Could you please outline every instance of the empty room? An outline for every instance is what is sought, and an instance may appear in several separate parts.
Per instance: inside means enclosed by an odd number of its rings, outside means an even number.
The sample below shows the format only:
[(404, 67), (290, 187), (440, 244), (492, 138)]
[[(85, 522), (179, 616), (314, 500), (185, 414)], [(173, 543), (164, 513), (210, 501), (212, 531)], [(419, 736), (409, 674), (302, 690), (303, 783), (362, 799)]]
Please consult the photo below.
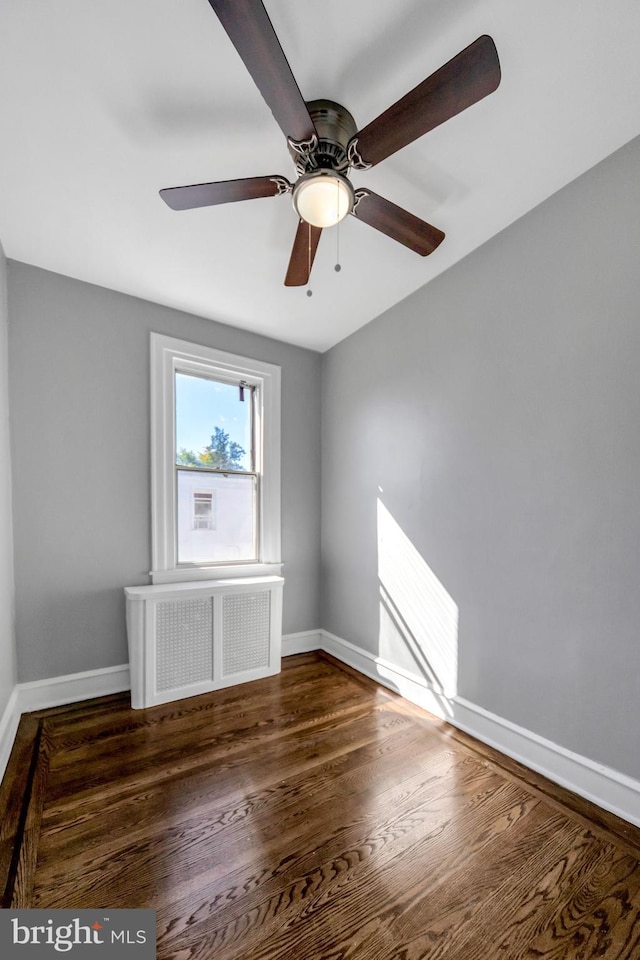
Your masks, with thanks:
[(640, 273), (640, 7), (629, 0), (518, 4), (503, 0), (327, 1), (321, 5), (280, 0), (116, 0), (109, 4), (3, 0), (0, 23), (0, 953), (90, 956), (97, 945), (145, 960), (636, 960), (640, 957)]

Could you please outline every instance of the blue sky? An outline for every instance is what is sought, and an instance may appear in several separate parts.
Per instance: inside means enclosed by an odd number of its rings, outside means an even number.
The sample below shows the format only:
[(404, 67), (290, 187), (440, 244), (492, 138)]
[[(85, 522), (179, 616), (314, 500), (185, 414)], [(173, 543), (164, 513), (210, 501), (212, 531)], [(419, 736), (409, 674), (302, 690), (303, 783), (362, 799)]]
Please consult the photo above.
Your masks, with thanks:
[(177, 450), (184, 448), (197, 453), (210, 443), (210, 438), (214, 431), (214, 427), (218, 426), (228, 433), (231, 440), (238, 442), (248, 452), (250, 448), (250, 411), (249, 392), (245, 392), (245, 401), (240, 403), (238, 386), (180, 373), (176, 373), (176, 442)]

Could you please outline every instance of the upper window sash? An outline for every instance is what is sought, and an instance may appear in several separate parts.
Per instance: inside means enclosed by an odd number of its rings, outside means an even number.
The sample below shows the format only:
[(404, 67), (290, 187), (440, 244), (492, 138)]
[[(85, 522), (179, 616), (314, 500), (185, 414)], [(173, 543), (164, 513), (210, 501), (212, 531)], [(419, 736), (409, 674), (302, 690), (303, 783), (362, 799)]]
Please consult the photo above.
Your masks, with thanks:
[[(245, 394), (244, 401), (250, 408), (250, 424), (248, 449), (249, 467), (224, 468), (211, 466), (201, 463), (194, 464), (190, 463), (179, 463), (177, 458), (179, 453), (177, 435), (177, 425), (174, 420), (174, 461), (176, 469), (224, 474), (231, 474), (235, 473), (253, 475), (257, 477), (261, 473), (257, 458), (256, 429), (256, 411), (259, 394), (258, 384), (249, 384), (244, 379), (242, 383)], [(223, 380), (219, 377), (209, 377), (200, 379), (208, 379), (217, 383), (226, 383), (231, 386), (238, 387), (237, 379), (229, 380)], [(190, 371), (175, 367), (174, 373), (190, 375)], [(175, 409), (175, 392), (174, 394), (174, 413)], [(176, 382), (174, 378), (174, 392)]]
[[(152, 579), (153, 583), (279, 573), (281, 568), (280, 505), (280, 367), (158, 334), (151, 333), (151, 409)], [(243, 382), (252, 388), (254, 444), (254, 469), (259, 478), (258, 531), (259, 557), (256, 563), (249, 562), (178, 567), (175, 516), (176, 493), (175, 444), (175, 372), (180, 372), (235, 383)]]

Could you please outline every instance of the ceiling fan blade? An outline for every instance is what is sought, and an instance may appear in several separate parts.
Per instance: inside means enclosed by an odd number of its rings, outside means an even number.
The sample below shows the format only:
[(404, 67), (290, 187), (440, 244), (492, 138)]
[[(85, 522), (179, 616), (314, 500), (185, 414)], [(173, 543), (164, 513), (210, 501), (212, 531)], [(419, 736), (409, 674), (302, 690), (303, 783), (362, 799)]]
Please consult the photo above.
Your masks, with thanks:
[(285, 286), (303, 286), (308, 282), (322, 229), (311, 225), (301, 219), (299, 222), (285, 279)]
[(422, 256), (427, 256), (437, 248), (446, 235), (437, 228), (422, 220), (393, 203), (368, 190), (356, 190), (356, 203), (352, 214), (357, 218), (411, 249)]
[(315, 127), (264, 6), (260, 0), (209, 0), (210, 4), (240, 56), (284, 134), (296, 141), (309, 140), (316, 132)]
[(273, 196), (291, 191), (292, 186), (285, 177), (276, 175), (269, 177), (257, 177), (175, 187), (160, 190), (160, 196), (173, 210), (183, 210), (244, 200)]
[(373, 166), (493, 92), (500, 84), (501, 74), (496, 46), (491, 37), (485, 35), (480, 37), (356, 134), (350, 142), (350, 156), (354, 158), (353, 165), (362, 169)]

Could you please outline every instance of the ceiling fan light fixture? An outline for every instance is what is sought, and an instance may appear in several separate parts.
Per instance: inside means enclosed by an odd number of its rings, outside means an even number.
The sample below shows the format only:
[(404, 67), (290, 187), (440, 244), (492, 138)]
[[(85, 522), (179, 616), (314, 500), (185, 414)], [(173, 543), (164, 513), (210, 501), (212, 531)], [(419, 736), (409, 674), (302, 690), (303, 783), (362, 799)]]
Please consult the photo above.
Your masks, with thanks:
[(355, 198), (353, 188), (349, 180), (334, 170), (324, 169), (313, 171), (300, 177), (293, 188), (293, 206), (300, 217), (313, 226), (323, 228), (335, 225), (350, 213), (353, 208)]

